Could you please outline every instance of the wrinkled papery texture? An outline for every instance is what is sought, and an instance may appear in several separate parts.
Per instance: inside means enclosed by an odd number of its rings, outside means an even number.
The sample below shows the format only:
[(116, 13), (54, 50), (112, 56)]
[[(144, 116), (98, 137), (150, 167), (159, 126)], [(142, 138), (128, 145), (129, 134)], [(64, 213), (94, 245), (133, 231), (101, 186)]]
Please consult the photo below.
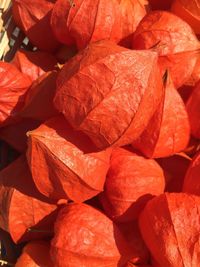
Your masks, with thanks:
[(0, 99), (0, 127), (1, 127), (7, 124), (11, 124), (16, 118), (17, 115), (24, 105), (25, 95), (28, 90), (29, 86), (31, 85), (31, 81), (28, 76), (21, 73), (16, 67), (11, 64), (4, 62), (0, 61), (0, 92), (1, 90)]
[(56, 58), (52, 55), (49, 53), (38, 51), (33, 52), (20, 49), (16, 52), (14, 57), (11, 63), (17, 67), (21, 72), (29, 76), (29, 77), (33, 82), (35, 80), (45, 73), (49, 71), (51, 71), (55, 69), (57, 62)]
[(57, 0), (54, 6), (51, 19), (51, 25), (54, 33), (56, 37), (60, 42), (65, 44), (70, 45), (75, 43), (78, 49), (82, 49), (86, 47), (90, 42), (95, 42), (100, 40), (109, 39), (115, 42), (119, 41), (121, 37), (121, 26), (119, 6), (117, 0), (75, 0), (71, 1), (67, 0)]
[(139, 223), (141, 232), (145, 242), (151, 253), (160, 266), (165, 267), (198, 267), (200, 260), (200, 226), (199, 222), (200, 206), (200, 198), (196, 196), (182, 193), (167, 193), (154, 198), (148, 202), (140, 216)]
[(157, 160), (164, 172), (165, 178), (166, 183), (165, 192), (182, 192), (182, 189), (185, 176), (189, 166), (191, 162), (191, 158), (187, 156), (187, 155), (183, 153), (180, 153), (173, 156), (160, 159)]
[(142, 264), (146, 264), (148, 263), (150, 259), (150, 255), (148, 250), (143, 240), (139, 229), (138, 222), (136, 220), (131, 222), (125, 223), (118, 223), (117, 225), (124, 236), (126, 240), (130, 247), (131, 253), (131, 259), (129, 260), (132, 264), (136, 264), (140, 266)]
[(189, 0), (191, 1), (183, 0), (174, 0), (171, 9), (171, 11), (184, 20), (190, 25), (196, 34), (200, 34), (200, 1), (198, 0)]
[(146, 204), (153, 196), (158, 195), (164, 192), (165, 182), (163, 171), (156, 161), (151, 159), (147, 159), (143, 157), (131, 152), (121, 148), (115, 148), (112, 153), (110, 167), (108, 172), (106, 181), (104, 189), (104, 192), (100, 195), (100, 199), (103, 205), (106, 214), (113, 220), (118, 222), (122, 222), (131, 221), (138, 218), (139, 214)]
[(39, 77), (38, 79), (34, 81), (32, 85), (29, 89), (25, 99), (25, 104), (20, 114), (22, 117), (29, 118), (41, 121), (44, 121), (54, 116), (58, 115), (58, 111), (54, 108), (53, 100), (55, 96), (56, 90), (56, 81), (58, 74), (56, 71), (51, 71), (53, 72), (48, 72)]
[(57, 83), (57, 90), (54, 102), (57, 109), (64, 114), (65, 117), (73, 127), (86, 133), (98, 147), (102, 148), (114, 145), (122, 146), (130, 143), (138, 137), (145, 128), (148, 122), (155, 111), (162, 97), (162, 82), (157, 64), (157, 53), (149, 51), (133, 51), (116, 45), (108, 41), (102, 41), (90, 45), (88, 47), (66, 63), (58, 76)]
[(57, 206), (53, 204), (47, 203), (47, 199), (40, 194), (37, 190), (33, 182), (26, 160), (25, 156), (21, 156), (7, 167), (0, 172), (0, 227), (5, 230), (9, 232), (14, 242), (18, 243), (26, 241), (45, 237), (52, 236), (53, 232), (53, 224), (56, 217)]
[(170, 9), (171, 5), (173, 1), (174, 0), (148, 0), (151, 8), (153, 9), (151, 10), (166, 10)]
[(25, 152), (27, 148), (27, 136), (26, 134), (27, 132), (35, 129), (38, 128), (41, 123), (42, 122), (33, 119), (27, 118), (22, 118), (17, 122), (13, 124), (0, 128), (0, 139), (5, 141), (6, 142), (13, 148), (20, 152)]
[(51, 244), (51, 255), (56, 267), (95, 267), (104, 266), (113, 267), (115, 266), (122, 267), (128, 259), (130, 252), (129, 247), (117, 226), (107, 217), (104, 214), (90, 206), (85, 204), (69, 204), (60, 211), (55, 224), (55, 234)]
[[(52, 11), (51, 20), (51, 25), (53, 32), (58, 41), (65, 44), (68, 46), (74, 45), (75, 44), (75, 40), (72, 37), (70, 33), (70, 30), (71, 24), (73, 21), (72, 19), (69, 23), (68, 19), (69, 20), (70, 11), (72, 11), (74, 7), (73, 8), (73, 3), (68, 0), (57, 0)], [(76, 17), (77, 16), (73, 17), (76, 18)]]
[(191, 127), (191, 132), (193, 136), (199, 139), (200, 139), (200, 81), (196, 86), (192, 92), (192, 93), (189, 98), (186, 105), (189, 118)]
[(200, 196), (200, 150), (194, 157), (192, 160), (190, 165), (185, 176), (184, 182), (183, 185), (183, 192), (189, 193), (190, 194), (194, 194)]
[(200, 79), (200, 54), (199, 56), (195, 66), (192, 74), (190, 78), (186, 83), (186, 85), (191, 86), (195, 86), (198, 82)]
[(189, 120), (185, 105), (181, 97), (175, 88), (173, 83), (170, 77), (168, 75), (165, 87), (165, 91), (163, 96), (163, 100), (153, 116), (150, 121), (148, 125), (142, 134), (132, 145), (136, 148), (140, 150), (145, 156), (152, 158), (156, 158), (167, 157), (173, 155), (178, 152), (183, 151), (187, 147), (190, 137), (190, 127)]
[(80, 132), (73, 130), (67, 123), (62, 115), (51, 119), (37, 129), (28, 133), (29, 136), (28, 141), (29, 142), (27, 156), (30, 168), (36, 185), (40, 192), (46, 196), (53, 199), (70, 199), (77, 202), (81, 202), (91, 198), (99, 193), (103, 190), (107, 171), (109, 167), (110, 155), (111, 151), (109, 149), (98, 152), (96, 148), (87, 136)]
[(192, 73), (199, 55), (199, 42), (190, 26), (187, 23), (177, 16), (171, 13), (164, 11), (154, 11), (147, 14), (139, 24), (136, 31), (134, 35), (132, 46), (135, 49), (152, 49), (158, 52), (159, 56), (159, 63), (162, 73), (169, 69), (172, 79), (176, 88), (177, 88), (184, 84), (190, 77)]
[(139, 23), (146, 14), (146, 12), (145, 5), (142, 4), (140, 0), (116, 0), (119, 2), (120, 6), (121, 19), (122, 35), (122, 39), (119, 44), (128, 48), (131, 48), (132, 41), (133, 35)]
[(33, 241), (29, 243), (23, 248), (23, 250), (21, 255), (18, 259), (15, 265), (15, 267), (52, 267), (54, 266), (50, 258), (50, 246), (49, 242), (43, 241)]
[(45, 0), (12, 0), (12, 12), (13, 18), (18, 27), (24, 32), (34, 46), (38, 47), (41, 50), (49, 52), (53, 52), (57, 48), (59, 44), (54, 36), (53, 32), (51, 28), (50, 23), (51, 12), (54, 5), (51, 1)]
[(170, 54), (165, 56), (159, 56), (159, 64), (163, 76), (167, 68), (169, 71), (174, 84), (175, 88), (179, 88), (184, 84), (185, 84), (190, 80), (199, 57), (199, 50), (193, 50), (195, 51), (182, 52), (174, 54)]

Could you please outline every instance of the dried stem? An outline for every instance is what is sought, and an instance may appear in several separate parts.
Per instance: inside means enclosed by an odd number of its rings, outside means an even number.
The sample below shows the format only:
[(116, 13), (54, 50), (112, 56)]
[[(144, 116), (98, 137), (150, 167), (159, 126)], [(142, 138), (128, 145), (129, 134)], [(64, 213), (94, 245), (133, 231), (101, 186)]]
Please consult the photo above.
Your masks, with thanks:
[(12, 263), (6, 262), (8, 261), (0, 260), (0, 266), (6, 266), (4, 265), (10, 266), (14, 266), (14, 264)]
[(70, 5), (71, 7), (75, 7), (75, 5), (74, 0), (69, 0)]

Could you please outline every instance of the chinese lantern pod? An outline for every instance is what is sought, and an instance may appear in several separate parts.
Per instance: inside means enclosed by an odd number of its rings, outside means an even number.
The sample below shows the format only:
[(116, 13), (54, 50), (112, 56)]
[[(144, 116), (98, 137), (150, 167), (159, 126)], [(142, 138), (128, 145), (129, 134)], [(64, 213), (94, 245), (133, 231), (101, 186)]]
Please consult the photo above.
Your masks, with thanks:
[(48, 267), (53, 267), (53, 264), (50, 258), (50, 245), (48, 242), (44, 241), (33, 241), (29, 243), (23, 248), (23, 250), (21, 255), (18, 259), (16, 265), (15, 263), (15, 267), (39, 267), (43, 266)]
[(160, 266), (173, 267), (198, 266), (200, 259), (200, 248), (198, 244), (200, 229), (199, 218), (200, 198), (197, 196), (181, 193), (166, 193), (154, 198), (148, 202), (141, 214), (139, 220), (140, 229), (144, 240), (152, 255), (152, 256)]
[(33, 45), (37, 47), (43, 51), (51, 52), (55, 51), (59, 44), (54, 36), (53, 32), (51, 28), (50, 23), (51, 12), (54, 4), (50, 1), (46, 0), (12, 0), (12, 12), (14, 20), (17, 25), (25, 34), (29, 39)]
[(34, 119), (40, 121), (44, 121), (54, 116), (58, 115), (58, 111), (55, 108), (53, 104), (53, 100), (55, 95), (56, 90), (56, 86), (57, 72), (55, 71), (51, 71), (53, 72), (49, 72), (45, 73), (36, 80), (33, 83), (26, 95), (25, 104), (20, 114), (21, 117)]
[(46, 198), (41, 195), (37, 190), (33, 182), (25, 157), (21, 156), (7, 167), (0, 172), (0, 227), (5, 230), (9, 232), (14, 242), (17, 243), (24, 242), (29, 240), (52, 236), (53, 232), (53, 224), (57, 214), (57, 206), (53, 204), (48, 203)]
[(26, 93), (31, 83), (30, 79), (25, 75), (20, 72), (16, 67), (11, 64), (4, 62), (0, 61), (0, 88), (1, 92), (0, 99), (0, 127), (10, 124), (16, 120), (16, 117), (18, 113), (22, 108), (24, 104), (25, 96)]
[(189, 79), (190, 79), (192, 75), (198, 59), (199, 57), (199, 50), (193, 50), (195, 51), (182, 52), (174, 54), (171, 54), (159, 57), (159, 63), (160, 69), (163, 75), (167, 68), (168, 69), (170, 73), (173, 82), (176, 89), (180, 88), (183, 84), (186, 84)]
[(138, 222), (137, 220), (131, 222), (125, 223), (118, 223), (117, 225), (125, 238), (130, 248), (131, 252), (131, 259), (129, 260), (132, 264), (136, 264), (139, 265), (148, 263), (150, 259), (150, 255), (148, 250), (143, 240), (139, 229)]
[(175, 0), (172, 5), (171, 10), (171, 11), (184, 20), (190, 25), (196, 34), (200, 34), (200, 10), (199, 1), (197, 0), (189, 0), (191, 1), (183, 0)]
[(185, 176), (189, 166), (191, 162), (191, 158), (185, 154), (183, 153), (178, 153), (180, 154), (175, 154), (174, 156), (163, 158), (157, 159), (158, 162), (162, 168), (164, 172), (165, 178), (166, 183), (165, 192), (182, 192), (182, 189)]
[(7, 126), (0, 128), (0, 139), (5, 141), (6, 142), (13, 148), (22, 153), (23, 152), (25, 152), (27, 148), (27, 136), (26, 134), (27, 132), (36, 128), (41, 124), (41, 122), (33, 119), (27, 118), (23, 118), (18, 121), (17, 122)]
[(55, 266), (62, 267), (76, 267), (81, 265), (82, 267), (113, 266), (123, 267), (128, 260), (129, 254), (130, 254), (129, 247), (117, 226), (107, 217), (102, 213), (92, 207), (85, 204), (70, 204), (60, 210), (55, 226), (55, 235), (51, 243), (51, 256)]
[(186, 104), (187, 110), (189, 117), (191, 128), (191, 132), (193, 136), (199, 139), (200, 139), (200, 107), (199, 109), (200, 101), (200, 81), (195, 87), (192, 92)]
[(190, 194), (194, 194), (200, 196), (200, 175), (199, 177), (200, 171), (200, 152), (197, 152), (193, 159), (192, 160), (185, 176), (184, 182), (183, 185), (183, 192), (189, 193)]
[(54, 6), (51, 17), (51, 26), (54, 34), (57, 40), (59, 40), (59, 42), (63, 43), (69, 46), (75, 44), (75, 39), (74, 41), (70, 34), (70, 31), (67, 24), (68, 23), (67, 19), (68, 19), (70, 13), (70, 9), (74, 8), (73, 6), (72, 8), (72, 3), (68, 0), (57, 0)]
[(150, 121), (148, 125), (142, 134), (132, 145), (136, 148), (140, 150), (145, 156), (152, 158), (158, 158), (171, 156), (177, 153), (183, 151), (187, 147), (190, 137), (190, 127), (188, 115), (184, 103), (176, 89), (174, 88), (174, 84), (169, 76), (167, 76), (167, 80), (165, 86), (165, 91), (163, 96), (163, 100), (153, 116)]
[(38, 51), (33, 52), (20, 49), (16, 53), (11, 63), (17, 67), (21, 72), (29, 76), (29, 78), (33, 81), (35, 80), (45, 73), (45, 72), (54, 70), (56, 66), (57, 62), (56, 58), (51, 54), (49, 53)]
[(194, 86), (199, 82), (200, 78), (200, 55), (198, 55), (198, 59), (195, 66), (192, 74), (190, 78), (185, 84), (187, 86), (193, 87)]
[(100, 199), (103, 205), (106, 214), (113, 220), (117, 222), (126, 222), (131, 221), (138, 218), (139, 214), (142, 210), (147, 202), (154, 196), (163, 193), (165, 185), (164, 176), (163, 172), (161, 168), (157, 163), (157, 162), (151, 159), (147, 159), (134, 153), (124, 150), (126, 149), (118, 148), (113, 150), (111, 158), (111, 164), (107, 175), (106, 184), (105, 182), (104, 192), (100, 195)]
[(157, 53), (149, 51), (133, 51), (116, 45), (108, 41), (102, 41), (90, 45), (84, 50), (65, 64), (60, 73), (57, 80), (57, 90), (54, 102), (57, 109), (64, 114), (65, 117), (73, 127), (86, 133), (98, 147), (103, 148), (115, 145), (122, 146), (130, 143), (138, 137), (145, 128), (148, 122), (155, 111), (162, 97), (162, 81), (157, 63)]
[(121, 37), (120, 20), (119, 5), (117, 0), (112, 0), (108, 1), (104, 0), (78, 0), (74, 1), (62, 0), (58, 0), (55, 4), (53, 10), (51, 18), (51, 25), (54, 33), (58, 41), (67, 45), (71, 45), (75, 43), (78, 49), (82, 49), (86, 47), (89, 43), (105, 39), (109, 39), (115, 41), (119, 41)]
[(133, 38), (132, 47), (135, 49), (152, 49), (158, 52), (159, 56), (159, 64), (161, 68), (162, 72), (164, 72), (169, 69), (172, 79), (176, 88), (177, 88), (184, 84), (191, 76), (198, 58), (199, 56), (199, 42), (194, 33), (191, 27), (184, 21), (180, 18), (173, 14), (165, 11), (154, 11), (147, 14), (139, 24)]
[(133, 35), (139, 23), (146, 14), (146, 9), (144, 4), (138, 0), (118, 0), (120, 6), (118, 7), (120, 8), (122, 33), (122, 39), (119, 44), (128, 48), (132, 47), (131, 46)]
[(110, 155), (111, 151), (109, 149), (97, 152), (97, 149), (87, 136), (80, 132), (73, 130), (67, 123), (62, 115), (51, 119), (37, 129), (28, 133), (28, 151), (27, 155), (29, 164), (33, 177), (35, 183), (41, 193), (48, 197), (56, 200), (63, 199), (70, 199), (77, 202), (81, 202), (91, 198), (100, 193), (103, 189), (107, 171), (109, 167)]

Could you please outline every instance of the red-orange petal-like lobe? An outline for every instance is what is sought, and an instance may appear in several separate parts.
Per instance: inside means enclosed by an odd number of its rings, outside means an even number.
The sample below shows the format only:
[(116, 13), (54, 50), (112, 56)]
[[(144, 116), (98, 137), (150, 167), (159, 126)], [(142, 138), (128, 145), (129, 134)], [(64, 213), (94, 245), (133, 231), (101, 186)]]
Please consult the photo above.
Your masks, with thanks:
[(78, 131), (75, 131), (68, 125), (63, 116), (57, 116), (44, 123), (37, 129), (28, 133), (28, 141), (29, 143), (27, 156), (30, 168), (36, 185), (41, 193), (50, 198), (58, 200), (61, 199), (70, 199), (79, 202), (81, 202), (91, 198), (101, 192), (103, 189), (107, 171), (109, 167), (110, 155), (110, 149), (104, 150), (98, 152), (96, 148), (87, 136)]
[(102, 148), (114, 145), (122, 146), (130, 143), (138, 137), (145, 128), (151, 117), (155, 111), (162, 97), (162, 81), (157, 63), (157, 53), (149, 51), (133, 51), (116, 45), (107, 41), (102, 41), (90, 45), (84, 50), (65, 64), (60, 73), (57, 80), (57, 90), (54, 102), (57, 109), (64, 114), (65, 117), (73, 127), (86, 133), (98, 147)]
[(25, 99), (25, 95), (28, 89), (31, 84), (31, 81), (27, 75), (21, 73), (16, 67), (11, 64), (4, 62), (0, 62), (0, 117), (0, 127), (1, 127), (7, 124), (11, 124), (15, 120), (17, 115), (21, 110), (24, 104)]
[(119, 44), (126, 47), (130, 48), (131, 46), (133, 35), (139, 23), (146, 14), (146, 9), (144, 4), (139, 0), (116, 0), (119, 2), (120, 6), (121, 19), (122, 35), (122, 39)]
[(159, 62), (162, 72), (164, 72), (169, 69), (172, 79), (176, 88), (177, 88), (184, 84), (190, 77), (193, 71), (199, 55), (199, 51), (200, 47), (199, 42), (192, 29), (187, 23), (177, 16), (171, 13), (164, 11), (154, 11), (147, 14), (139, 24), (134, 35), (132, 47), (135, 49), (152, 49), (158, 52), (159, 56)]
[(24, 246), (21, 256), (18, 259), (15, 265), (15, 267), (53, 267), (53, 264), (50, 258), (50, 246), (49, 242), (45, 241), (33, 241), (29, 243)]
[(171, 9), (171, 11), (184, 20), (192, 27), (196, 34), (200, 34), (200, 4), (199, 0), (174, 0)]
[(173, 83), (170, 77), (168, 77), (166, 82), (164, 95), (163, 100), (153, 116), (150, 121), (148, 125), (144, 131), (138, 139), (132, 145), (136, 148), (140, 150), (145, 156), (152, 158), (156, 158), (167, 157), (175, 154), (182, 151), (187, 147), (190, 137), (190, 127), (189, 120), (185, 105), (181, 97), (177, 91), (174, 87)]
[(103, 213), (88, 205), (84, 204), (70, 204), (60, 210), (55, 226), (55, 235), (51, 243), (52, 247), (51, 252), (52, 259), (56, 267), (75, 267), (79, 266), (86, 267), (113, 266), (123, 267), (128, 258), (129, 252), (130, 254), (129, 248), (125, 240), (118, 227), (107, 217)]
[(76, 0), (75, 2), (67, 0), (58, 0), (55, 4), (52, 14), (51, 21), (51, 25), (55, 35), (58, 40), (63, 43), (69, 45), (76, 43), (78, 49), (82, 49), (86, 47), (89, 43), (105, 39), (109, 39), (116, 42), (120, 40), (121, 36), (120, 20), (119, 5), (117, 0)]
[(14, 20), (17, 25), (26, 35), (34, 46), (38, 47), (40, 50), (44, 51), (51, 52), (55, 51), (59, 44), (55, 37), (51, 28), (50, 23), (51, 12), (54, 5), (52, 1), (44, 0), (12, 0), (12, 12)]
[(57, 214), (57, 206), (53, 204), (47, 202), (48, 200), (39, 193), (36, 188), (32, 179), (25, 157), (21, 156), (7, 167), (0, 172), (0, 227), (5, 230), (9, 232), (14, 242), (17, 243), (23, 242), (35, 239), (39, 239), (45, 237), (51, 237), (53, 234), (53, 224)]
[(167, 193), (154, 198), (148, 202), (141, 214), (139, 220), (140, 229), (145, 242), (153, 257), (160, 266), (165, 267), (184, 267), (186, 266), (197, 267), (200, 261), (200, 248), (199, 244), (200, 240), (200, 226), (199, 222), (200, 206), (200, 197), (188, 194), (180, 193)]
[(163, 171), (157, 162), (151, 159), (148, 159), (126, 150), (121, 148), (118, 148), (113, 150), (111, 158), (111, 164), (108, 172), (106, 181), (104, 191), (100, 196), (101, 201), (103, 205), (105, 212), (111, 219), (117, 222), (124, 222), (131, 221), (138, 218), (140, 212), (141, 212), (145, 205), (153, 196), (158, 195), (164, 192), (165, 182)]

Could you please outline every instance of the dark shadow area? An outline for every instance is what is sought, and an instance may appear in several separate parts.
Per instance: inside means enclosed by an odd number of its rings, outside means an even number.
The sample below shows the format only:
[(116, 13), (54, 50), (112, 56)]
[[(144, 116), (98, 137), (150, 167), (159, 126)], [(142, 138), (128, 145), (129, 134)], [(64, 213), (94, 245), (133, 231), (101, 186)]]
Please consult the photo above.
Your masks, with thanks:
[(57, 134), (61, 136), (62, 138), (66, 139), (67, 142), (70, 142), (83, 152), (84, 154), (91, 153), (99, 152), (100, 150), (101, 149), (97, 148), (87, 135), (86, 136), (83, 132), (73, 129), (72, 127), (67, 121), (62, 114), (58, 116), (51, 119), (44, 124), (53, 129), (56, 130)]
[(21, 152), (19, 153), (23, 153), (26, 151), (27, 147), (27, 137), (26, 133), (35, 129), (42, 123), (38, 121), (33, 119), (28, 118), (24, 118), (17, 122), (18, 123), (13, 124), (0, 128), (0, 139), (3, 140), (9, 144), (12, 148), (9, 149), (9, 151), (15, 150)]
[(13, 161), (19, 157), (19, 153), (14, 149), (7, 143), (2, 140), (0, 140), (0, 171), (4, 169), (6, 167)]
[(2, 259), (9, 262), (10, 263), (14, 264), (21, 253), (22, 248), (23, 246), (22, 244), (18, 245), (17, 245), (13, 242), (11, 237), (10, 237), (9, 233), (8, 233), (0, 228), (0, 259)]
[(19, 191), (23, 194), (40, 200), (49, 203), (55, 203), (55, 201), (51, 200), (40, 193), (36, 187), (34, 182), (32, 178), (32, 176), (27, 163), (26, 156), (22, 155), (0, 172), (0, 185), (3, 185), (4, 187), (13, 188)]
[(113, 225), (114, 234), (116, 245), (121, 256), (121, 257), (117, 265), (117, 267), (124, 267), (127, 262), (131, 259), (131, 251), (123, 236), (117, 226), (116, 226), (114, 222)]
[(35, 119), (42, 122), (47, 120), (50, 118), (59, 114), (59, 112), (55, 109), (53, 101), (56, 91), (56, 81), (58, 74), (56, 71), (52, 71), (44, 74), (37, 79), (37, 80), (33, 82), (26, 95), (26, 99), (25, 104), (21, 110), (18, 115), (25, 118)]
[(56, 220), (58, 213), (61, 207), (52, 212), (52, 213), (45, 217), (40, 221), (36, 224), (32, 226), (30, 226), (22, 236), (18, 242), (19, 243), (26, 242), (32, 240), (42, 240), (48, 238), (52, 238), (54, 234), (54, 224)]
[(54, 36), (53, 32), (50, 26), (50, 22), (51, 16), (52, 11), (50, 10), (44, 17), (37, 21), (36, 22), (27, 32), (27, 36), (33, 44), (41, 50), (43, 51), (54, 52), (60, 45)]

